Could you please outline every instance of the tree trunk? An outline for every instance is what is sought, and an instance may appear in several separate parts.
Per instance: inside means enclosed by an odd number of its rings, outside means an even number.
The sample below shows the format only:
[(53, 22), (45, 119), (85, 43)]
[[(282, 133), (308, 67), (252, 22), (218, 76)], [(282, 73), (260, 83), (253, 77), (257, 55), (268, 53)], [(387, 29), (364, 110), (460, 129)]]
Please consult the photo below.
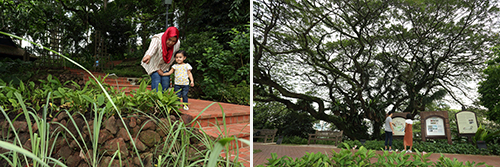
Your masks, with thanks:
[(381, 133), (380, 129), (382, 128), (383, 122), (375, 120), (374, 122), (373, 120), (373, 131), (371, 139), (372, 139), (376, 140), (381, 139)]

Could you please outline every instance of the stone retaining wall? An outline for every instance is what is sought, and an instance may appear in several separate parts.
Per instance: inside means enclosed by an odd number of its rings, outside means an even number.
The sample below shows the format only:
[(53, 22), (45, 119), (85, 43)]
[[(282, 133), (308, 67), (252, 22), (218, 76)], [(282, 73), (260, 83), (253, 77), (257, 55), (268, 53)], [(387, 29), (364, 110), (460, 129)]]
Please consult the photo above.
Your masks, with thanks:
[[(159, 155), (157, 151), (161, 150), (166, 139), (165, 128), (163, 125), (168, 125), (168, 118), (162, 118), (158, 121), (164, 122), (164, 124), (159, 124), (144, 116), (130, 115), (123, 119), (132, 136), (133, 140), (127, 135), (127, 131), (121, 120), (112, 116), (108, 119), (104, 119), (102, 123), (98, 140), (99, 148), (99, 155), (104, 155), (100, 161), (99, 166), (107, 166), (112, 159), (113, 154), (119, 149), (121, 154), (123, 166), (140, 166), (140, 161), (134, 149), (131, 142), (134, 141), (143, 162), (145, 166), (152, 166), (152, 159), (153, 155)], [(92, 143), (90, 142), (89, 127), (92, 131), (93, 121), (87, 117), (89, 128), (83, 118), (79, 115), (72, 116), (76, 124), (76, 128), (66, 113), (62, 112), (50, 121), (54, 123), (57, 122), (65, 126), (70, 132), (76, 136), (78, 143), (63, 129), (55, 124), (50, 124), (50, 133), (59, 131), (65, 134), (66, 139), (61, 135), (56, 139), (50, 139), (50, 143), (56, 143), (51, 157), (58, 159), (62, 162), (71, 167), (75, 166), (84, 167), (89, 165), (85, 161), (85, 150), (81, 152), (78, 142), (83, 147), (82, 137), (78, 136), (77, 128), (79, 129), (87, 145), (88, 149), (92, 149)], [(23, 144), (23, 148), (30, 150), (31, 144), (28, 125), (26, 121), (14, 121), (13, 125), (18, 134), (20, 140)], [(12, 130), (7, 122), (4, 119), (0, 124), (0, 137), (3, 141), (14, 142), (14, 137)], [(171, 115), (169, 119), (173, 122), (177, 121), (190, 122), (193, 118), (188, 115), (183, 115), (179, 118)], [(111, 166), (119, 166), (119, 161), (115, 158)], [(37, 125), (33, 124), (33, 130), (36, 134), (38, 130)], [(191, 139), (191, 144), (200, 142), (195, 139)], [(9, 152), (7, 150), (0, 148), (0, 153)], [(3, 164), (0, 160), (0, 166), (5, 166), (8, 164)], [(194, 133), (200, 133), (196, 129)], [(201, 143), (199, 147), (203, 147)]]

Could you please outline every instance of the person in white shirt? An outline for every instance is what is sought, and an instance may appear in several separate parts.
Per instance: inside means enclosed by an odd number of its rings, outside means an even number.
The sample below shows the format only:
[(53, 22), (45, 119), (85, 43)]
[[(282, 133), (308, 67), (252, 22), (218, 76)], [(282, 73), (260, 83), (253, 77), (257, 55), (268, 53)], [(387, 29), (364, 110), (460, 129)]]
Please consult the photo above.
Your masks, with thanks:
[(387, 115), (386, 113), (385, 128), (385, 149), (387, 152), (387, 146), (389, 146), (389, 152), (392, 152), (392, 142), (393, 138), (394, 130), (393, 126), (395, 125), (392, 120), (393, 111), (390, 111)]
[(162, 76), (157, 72), (168, 72), (170, 68), (173, 63), (173, 54), (180, 49), (179, 30), (175, 27), (170, 27), (163, 33), (156, 34), (152, 37), (150, 45), (144, 56), (142, 60), (141, 65), (146, 70), (147, 74), (151, 76), (151, 89), (157, 91), (160, 84), (164, 92), (170, 87), (170, 76)]

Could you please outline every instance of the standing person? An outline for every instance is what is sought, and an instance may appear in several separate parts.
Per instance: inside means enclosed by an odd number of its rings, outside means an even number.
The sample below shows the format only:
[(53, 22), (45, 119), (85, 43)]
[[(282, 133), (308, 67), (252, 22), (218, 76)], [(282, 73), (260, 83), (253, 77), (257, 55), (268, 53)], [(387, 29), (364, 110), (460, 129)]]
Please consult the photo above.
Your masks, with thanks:
[[(171, 70), (168, 73), (158, 72), (161, 76), (168, 76), (175, 72), (175, 84), (174, 88), (175, 92), (178, 92), (177, 95), (180, 99), (182, 96), (182, 100), (184, 103), (188, 103), (188, 97), (187, 95), (189, 90), (189, 86), (193, 87), (194, 85), (194, 80), (191, 72), (192, 68), (193, 67), (189, 64), (184, 62), (184, 61), (187, 57), (186, 51), (180, 50), (175, 53), (175, 61), (178, 63), (173, 65)], [(185, 104), (183, 108), (185, 110), (189, 110), (189, 107)]]
[(146, 71), (151, 77), (151, 89), (158, 91), (158, 87), (161, 83), (162, 90), (165, 91), (170, 87), (170, 76), (160, 76), (158, 72), (168, 72), (170, 68), (173, 63), (172, 59), (173, 53), (179, 50), (180, 46), (179, 35), (179, 30), (175, 27), (169, 27), (164, 33), (160, 33), (153, 36), (150, 45), (143, 58), (141, 64)]
[(386, 113), (385, 126), (385, 149), (387, 152), (387, 146), (389, 146), (389, 152), (392, 152), (392, 142), (393, 138), (394, 130), (393, 126), (395, 125), (392, 121), (392, 116), (394, 112), (392, 111), (390, 111), (387, 115)]
[[(411, 151), (413, 143), (413, 137), (412, 126), (413, 122), (412, 119), (413, 118), (411, 114), (407, 114), (406, 117), (407, 119), (405, 121), (405, 127), (404, 144), (404, 151), (405, 149), (407, 153), (411, 153), (413, 151)], [(410, 149), (408, 150), (406, 150), (406, 148), (408, 145)]]

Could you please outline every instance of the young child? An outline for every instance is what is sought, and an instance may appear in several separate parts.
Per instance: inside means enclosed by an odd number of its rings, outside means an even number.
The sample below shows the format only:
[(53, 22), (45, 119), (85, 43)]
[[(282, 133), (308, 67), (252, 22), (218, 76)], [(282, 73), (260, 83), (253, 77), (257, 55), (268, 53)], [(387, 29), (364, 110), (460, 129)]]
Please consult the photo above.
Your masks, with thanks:
[[(405, 122), (405, 127), (404, 144), (404, 151), (405, 149), (407, 153), (411, 153), (413, 151), (411, 151), (413, 143), (412, 137), (413, 139), (412, 125), (413, 123), (412, 118), (413, 118), (411, 114), (407, 114)], [(408, 150), (406, 150), (406, 149), (408, 145), (410, 149)]]
[[(182, 90), (177, 93), (177, 96), (181, 98), (182, 96), (182, 101), (187, 104), (188, 100), (188, 99), (187, 95), (189, 90), (189, 86), (193, 87), (194, 85), (194, 80), (191, 72), (192, 68), (188, 63), (184, 63), (185, 58), (186, 60), (187, 55), (185, 51), (181, 50), (180, 50), (176, 52), (175, 53), (175, 60), (177, 64), (174, 64), (169, 72), (165, 73), (159, 71), (158, 73), (162, 76), (166, 76), (171, 75), (174, 71), (175, 73), (175, 80), (174, 91)], [(183, 108), (185, 110), (189, 110), (189, 108), (186, 104)]]

